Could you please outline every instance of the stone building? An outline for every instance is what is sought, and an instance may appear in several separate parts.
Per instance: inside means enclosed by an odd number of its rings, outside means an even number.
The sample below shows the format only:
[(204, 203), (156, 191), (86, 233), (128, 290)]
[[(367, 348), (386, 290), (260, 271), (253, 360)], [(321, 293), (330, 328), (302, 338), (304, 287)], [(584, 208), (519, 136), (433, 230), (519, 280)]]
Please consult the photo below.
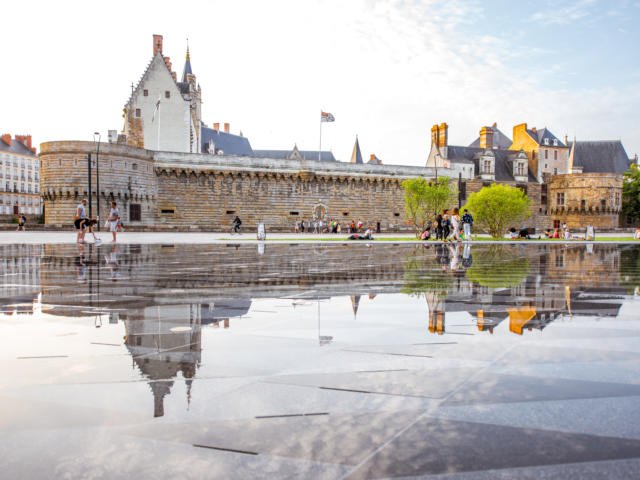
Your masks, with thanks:
[(42, 213), (40, 190), (40, 162), (36, 154), (36, 149), (32, 145), (32, 135), (16, 135), (13, 139), (10, 134), (5, 134), (0, 137), (0, 217), (5, 221), (9, 220), (19, 214), (25, 214), (28, 218)]
[(619, 224), (623, 174), (629, 167), (630, 161), (620, 141), (598, 141), (562, 142), (547, 128), (530, 128), (524, 123), (513, 126), (513, 141), (499, 130), (496, 124), (482, 127), (478, 138), (468, 146), (454, 146), (448, 144), (448, 124), (442, 123), (431, 128), (431, 148), (427, 161), (427, 166), (435, 169), (446, 168), (460, 179), (461, 204), (472, 193), (493, 182), (497, 182), (521, 188), (530, 197), (532, 215), (527, 224), (538, 229), (556, 227), (565, 221), (570, 228), (585, 228), (588, 224), (600, 228), (616, 228)]
[[(95, 190), (95, 178), (92, 184), (92, 203), (99, 201), (103, 213), (112, 199), (118, 203), (125, 224), (193, 229), (228, 229), (237, 214), (246, 226), (253, 229), (258, 222), (265, 222), (268, 230), (291, 231), (296, 221), (314, 218), (335, 218), (343, 222), (357, 219), (373, 224), (380, 220), (383, 230), (396, 230), (403, 226), (404, 196), (401, 181), (419, 176), (432, 177), (434, 172), (432, 168), (314, 160), (295, 158), (265, 158), (152, 151), (119, 144), (103, 144), (100, 150), (100, 193)], [(58, 141), (42, 143), (40, 156), (42, 167), (42, 191), (45, 207), (45, 223), (65, 225), (71, 222), (77, 203), (87, 194), (87, 155), (95, 150), (94, 142)]]

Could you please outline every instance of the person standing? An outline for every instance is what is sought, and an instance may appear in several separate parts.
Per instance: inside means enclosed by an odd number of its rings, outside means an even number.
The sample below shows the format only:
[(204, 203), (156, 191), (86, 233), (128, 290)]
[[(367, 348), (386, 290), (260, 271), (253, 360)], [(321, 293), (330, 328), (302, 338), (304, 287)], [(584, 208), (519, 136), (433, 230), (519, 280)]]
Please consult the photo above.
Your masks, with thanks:
[(87, 199), (83, 198), (80, 204), (77, 206), (74, 219), (74, 225), (76, 229), (77, 233), (77, 243), (83, 243), (86, 226), (87, 218), (86, 211)]
[(111, 201), (111, 206), (108, 217), (109, 225), (110, 232), (112, 233), (112, 242), (115, 243), (116, 239), (118, 224), (120, 220), (119, 210), (115, 201)]
[(460, 232), (460, 219), (459, 212), (458, 208), (454, 208), (451, 218), (452, 231), (453, 235), (453, 239), (459, 242), (461, 241)]
[(451, 232), (450, 231), (451, 222), (448, 210), (444, 209), (446, 210), (443, 210), (442, 218), (442, 222), (443, 232), (442, 237), (443, 241), (447, 241), (448, 238)]
[(471, 228), (473, 224), (473, 217), (468, 211), (468, 209), (464, 209), (464, 213), (461, 220), (462, 220), (463, 230), (463, 235), (465, 240), (471, 240)]

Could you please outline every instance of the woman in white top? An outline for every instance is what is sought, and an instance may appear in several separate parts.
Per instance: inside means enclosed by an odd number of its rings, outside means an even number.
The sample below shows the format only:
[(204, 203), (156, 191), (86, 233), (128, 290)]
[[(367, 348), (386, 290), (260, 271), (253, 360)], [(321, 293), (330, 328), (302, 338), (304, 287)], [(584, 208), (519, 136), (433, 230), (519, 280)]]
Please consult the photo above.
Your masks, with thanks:
[(460, 221), (459, 210), (458, 208), (454, 208), (452, 217), (451, 218), (452, 227), (453, 231), (453, 238), (457, 241), (461, 241), (460, 232)]
[(117, 205), (115, 201), (112, 200), (108, 218), (109, 222), (110, 233), (111, 231), (113, 238), (112, 242), (116, 243), (116, 235), (118, 223), (120, 218), (119, 211), (116, 205)]

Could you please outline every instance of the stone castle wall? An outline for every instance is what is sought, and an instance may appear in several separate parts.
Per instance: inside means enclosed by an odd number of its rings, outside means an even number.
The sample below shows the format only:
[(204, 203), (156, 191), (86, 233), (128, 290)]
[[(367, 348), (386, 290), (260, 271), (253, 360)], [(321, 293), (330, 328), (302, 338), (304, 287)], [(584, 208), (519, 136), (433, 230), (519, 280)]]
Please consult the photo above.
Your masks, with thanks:
[(124, 224), (129, 222), (130, 204), (141, 205), (142, 217), (140, 224), (153, 224), (155, 213), (154, 205), (157, 197), (157, 181), (155, 173), (152, 152), (123, 145), (104, 143), (100, 144), (99, 158), (100, 192), (97, 191), (96, 146), (93, 142), (74, 141), (50, 142), (41, 144), (40, 158), (41, 162), (41, 190), (44, 206), (45, 224), (72, 225), (76, 207), (84, 197), (88, 197), (87, 154), (92, 153), (92, 191), (93, 217), (97, 216), (99, 198), (101, 218), (106, 219), (110, 202), (116, 200)]
[[(373, 224), (379, 220), (386, 231), (409, 227), (404, 224), (404, 202), (401, 181), (421, 175), (430, 176), (431, 172), (426, 168), (310, 161), (231, 157), (164, 152), (153, 152), (119, 144), (101, 144), (99, 159), (100, 169), (100, 200), (102, 219), (106, 217), (109, 200), (116, 199), (124, 222), (129, 225), (155, 225), (187, 229), (193, 227), (218, 230), (230, 229), (233, 218), (238, 214), (247, 229), (255, 229), (258, 222), (264, 222), (270, 231), (292, 231), (296, 221), (311, 219), (314, 215), (323, 214), (325, 218), (336, 218), (344, 225), (353, 219)], [(87, 153), (95, 153), (94, 142), (48, 142), (41, 146), (42, 175), (41, 182), (45, 206), (45, 224), (68, 224), (72, 222), (76, 206), (87, 193)], [(97, 201), (95, 161), (92, 168), (93, 183), (92, 187), (93, 215), (97, 215)], [(130, 218), (130, 205), (140, 205), (141, 219), (138, 223)]]
[[(569, 229), (584, 228), (589, 224), (597, 228), (617, 228), (619, 224), (619, 216), (621, 205), (622, 183), (622, 175), (609, 173), (582, 173), (584, 174), (558, 175), (551, 177), (548, 184), (549, 200), (549, 213), (552, 221), (558, 224), (566, 222)], [(563, 204), (558, 203), (564, 196)]]

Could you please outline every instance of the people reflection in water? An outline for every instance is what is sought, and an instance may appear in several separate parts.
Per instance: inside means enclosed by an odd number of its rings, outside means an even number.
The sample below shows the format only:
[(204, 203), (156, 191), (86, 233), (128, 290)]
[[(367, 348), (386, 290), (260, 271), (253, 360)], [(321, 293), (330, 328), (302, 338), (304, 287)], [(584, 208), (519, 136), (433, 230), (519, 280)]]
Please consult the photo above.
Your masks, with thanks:
[(118, 258), (119, 251), (117, 245), (113, 243), (111, 251), (109, 255), (105, 255), (105, 261), (111, 272), (111, 281), (117, 281), (119, 274), (119, 270), (120, 268)]
[(75, 258), (76, 273), (77, 277), (77, 281), (81, 283), (85, 283), (86, 279), (87, 263), (85, 255), (85, 246), (81, 243), (77, 243), (77, 254)]

